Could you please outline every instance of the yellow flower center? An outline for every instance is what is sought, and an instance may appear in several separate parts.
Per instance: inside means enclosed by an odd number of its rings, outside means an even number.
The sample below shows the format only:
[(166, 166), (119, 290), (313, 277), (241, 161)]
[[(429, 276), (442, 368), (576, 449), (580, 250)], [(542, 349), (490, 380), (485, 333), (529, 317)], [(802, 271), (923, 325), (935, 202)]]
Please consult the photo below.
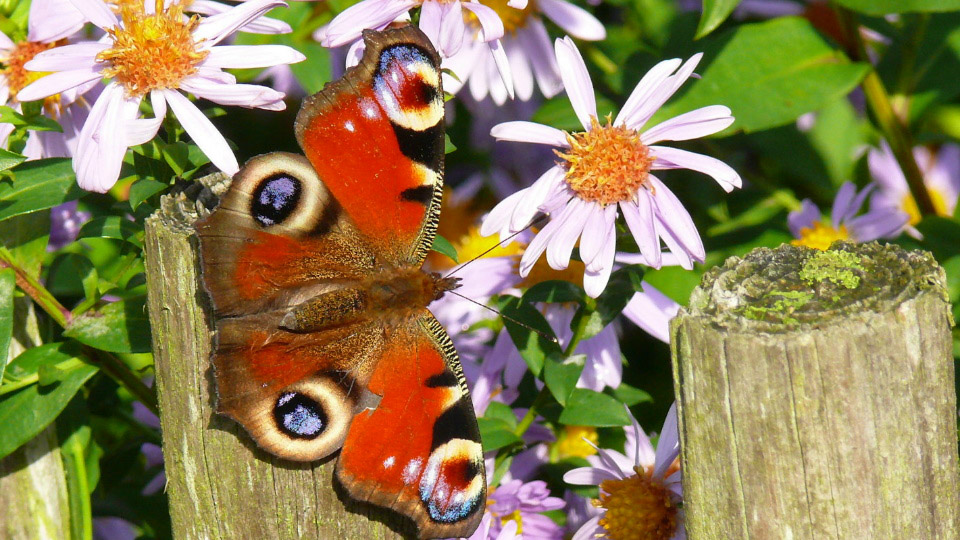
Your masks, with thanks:
[(826, 224), (821, 221), (814, 222), (812, 228), (803, 227), (800, 231), (801, 238), (792, 241), (792, 245), (804, 246), (821, 250), (827, 250), (834, 241), (841, 240), (849, 240), (850, 237), (846, 226), (842, 225), (838, 228), (833, 228), (830, 224)]
[(613, 540), (667, 540), (676, 532), (678, 524), (678, 509), (673, 503), (665, 486), (652, 478), (652, 468), (646, 471), (639, 467), (635, 467), (636, 475), (622, 480), (606, 480), (600, 483), (600, 499), (593, 501), (593, 505), (607, 510), (598, 522), (607, 531), (606, 536)]
[(614, 126), (609, 115), (604, 126), (595, 118), (591, 118), (591, 130), (566, 135), (571, 147), (565, 152), (555, 151), (557, 155), (565, 161), (567, 185), (583, 200), (597, 202), (604, 205), (632, 199), (638, 189), (645, 184), (654, 159), (647, 146), (642, 143), (638, 132), (623, 126)]
[[(535, 0), (529, 0), (527, 6), (523, 9), (518, 9), (511, 7), (507, 4), (508, 0), (479, 0), (480, 3), (494, 10), (503, 23), (505, 34), (515, 33), (519, 29), (525, 27), (529, 21), (538, 11)], [(464, 18), (465, 22), (477, 28), (480, 26), (479, 21), (473, 13), (464, 9)]]
[(523, 253), (524, 246), (515, 241), (499, 245), (499, 236), (484, 237), (480, 235), (479, 228), (475, 225), (470, 225), (466, 234), (460, 237), (454, 244), (457, 249), (459, 261), (464, 262), (478, 258), (482, 255), (484, 258), (491, 257), (518, 256)]
[(148, 15), (141, 2), (123, 2), (118, 4), (123, 25), (107, 30), (113, 40), (113, 47), (100, 53), (96, 58), (111, 65), (103, 71), (105, 76), (114, 78), (133, 96), (143, 95), (155, 89), (176, 88), (184, 78), (196, 72), (197, 66), (207, 55), (209, 51), (198, 51), (191, 33), (200, 22), (197, 16), (184, 20), (183, 5), (178, 3), (165, 8), (163, 0), (156, 0), (156, 12)]
[(517, 524), (517, 535), (522, 534), (522, 521), (521, 514), (519, 508), (513, 512), (507, 515), (501, 517), (501, 524), (504, 525), (511, 521), (515, 521)]
[[(908, 193), (903, 199), (901, 204), (902, 210), (910, 216), (909, 225), (915, 225), (920, 222), (922, 217), (917, 204), (912, 195)], [(942, 193), (928, 186), (927, 189), (934, 207), (937, 216), (950, 217), (950, 213), (945, 198)]]
[(556, 459), (561, 459), (569, 457), (585, 457), (596, 454), (597, 450), (583, 439), (586, 439), (595, 444), (598, 442), (598, 435), (595, 428), (587, 426), (565, 426), (556, 443), (554, 443), (552, 449), (556, 454)]
[(6, 77), (11, 99), (15, 99), (18, 92), (31, 83), (48, 74), (44, 72), (29, 71), (24, 68), (24, 64), (30, 61), (39, 53), (64, 43), (66, 40), (50, 43), (45, 43), (24, 41), (17, 44), (4, 61), (5, 67), (2, 72)]

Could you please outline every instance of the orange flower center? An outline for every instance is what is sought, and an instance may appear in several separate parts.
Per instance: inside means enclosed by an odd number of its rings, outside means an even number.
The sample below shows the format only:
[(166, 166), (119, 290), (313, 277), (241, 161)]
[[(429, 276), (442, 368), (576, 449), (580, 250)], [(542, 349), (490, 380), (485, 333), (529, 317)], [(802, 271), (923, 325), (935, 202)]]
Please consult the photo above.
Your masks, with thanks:
[(604, 126), (595, 118), (591, 118), (591, 130), (566, 135), (571, 147), (564, 152), (554, 151), (565, 163), (567, 184), (583, 200), (597, 202), (604, 205), (625, 201), (632, 199), (640, 187), (644, 186), (654, 160), (647, 146), (642, 143), (638, 132), (623, 126), (614, 126), (609, 115)]
[(606, 480), (600, 483), (600, 499), (593, 501), (593, 505), (607, 510), (598, 522), (606, 531), (606, 537), (615, 540), (667, 540), (676, 532), (678, 525), (678, 508), (672, 501), (666, 488), (662, 483), (652, 478), (652, 469), (646, 470), (635, 466), (635, 475), (622, 480)]
[(141, 2), (124, 2), (119, 4), (119, 12), (123, 25), (107, 30), (113, 40), (113, 47), (100, 53), (96, 58), (111, 65), (104, 71), (104, 75), (113, 78), (125, 87), (131, 96), (141, 96), (155, 89), (176, 88), (184, 78), (196, 72), (197, 66), (207, 55), (209, 51), (198, 51), (192, 33), (199, 23), (199, 17), (184, 18), (183, 5), (178, 3), (165, 8), (163, 0), (157, 0), (155, 14), (147, 14)]
[(4, 61), (6, 67), (2, 70), (6, 77), (11, 99), (15, 99), (18, 92), (31, 83), (46, 75), (48, 73), (25, 70), (24, 65), (41, 52), (53, 48), (63, 42), (46, 43), (25, 41), (17, 44)]

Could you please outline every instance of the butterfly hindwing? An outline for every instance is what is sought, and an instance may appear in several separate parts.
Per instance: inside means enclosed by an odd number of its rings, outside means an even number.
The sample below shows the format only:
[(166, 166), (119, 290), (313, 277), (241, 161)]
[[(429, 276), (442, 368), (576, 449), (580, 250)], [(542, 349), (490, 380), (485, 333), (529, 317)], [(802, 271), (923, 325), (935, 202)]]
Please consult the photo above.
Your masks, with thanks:
[(414, 519), (419, 528), (421, 538), (435, 538), (469, 536), (477, 527), (485, 506), (485, 473), (479, 431), (473, 408), (453, 345), (446, 333), (434, 317), (424, 310), (423, 316), (398, 331), (392, 342), (387, 344), (368, 385), (368, 390), (383, 397), (375, 409), (360, 412), (353, 420), (338, 462), (337, 475), (352, 497), (392, 508)]
[(439, 57), (424, 35), (410, 26), (381, 32), (364, 32), (365, 50), (361, 63), (347, 71), (343, 78), (326, 86), (321, 92), (305, 100), (296, 122), (296, 134), (301, 147), (321, 178), (360, 231), (391, 264), (419, 266), (432, 244), (440, 212), (444, 149), (443, 99)]

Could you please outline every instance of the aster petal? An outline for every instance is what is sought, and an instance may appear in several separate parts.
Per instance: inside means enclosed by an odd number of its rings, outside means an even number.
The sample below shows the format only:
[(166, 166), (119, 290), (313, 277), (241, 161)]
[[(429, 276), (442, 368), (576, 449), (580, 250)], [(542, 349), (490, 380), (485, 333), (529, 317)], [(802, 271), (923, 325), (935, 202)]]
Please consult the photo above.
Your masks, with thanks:
[(99, 70), (87, 69), (56, 72), (44, 76), (20, 90), (17, 95), (18, 100), (23, 102), (36, 100), (64, 92), (87, 83), (98, 80), (102, 77)]
[(641, 136), (641, 141), (647, 146), (664, 140), (673, 141), (689, 140), (702, 137), (716, 133), (730, 126), (734, 121), (729, 108), (721, 105), (714, 105), (700, 108), (677, 116), (656, 125), (645, 131)]
[(500, 141), (509, 141), (542, 144), (561, 147), (570, 147), (563, 131), (550, 126), (527, 121), (510, 121), (494, 125), (489, 134)]
[(606, 33), (604, 25), (590, 13), (585, 10), (563, 0), (538, 0), (537, 4), (544, 15), (555, 23), (568, 34), (577, 38), (589, 41), (598, 41), (606, 38)]
[[(526, 196), (522, 205), (518, 205), (513, 212), (510, 223), (510, 230), (514, 232), (522, 230), (542, 211), (545, 204), (552, 195), (562, 188), (563, 171), (560, 167), (554, 166), (547, 170), (526, 192)], [(552, 213), (554, 209), (546, 209), (545, 213)], [(570, 197), (566, 197), (565, 203)]]
[(180, 123), (193, 140), (215, 166), (228, 175), (234, 175), (239, 169), (237, 161), (226, 140), (208, 118), (192, 103), (184, 96), (174, 90), (162, 90), (164, 97)]
[(657, 233), (663, 240), (670, 252), (664, 255), (664, 259), (671, 257), (685, 270), (693, 270), (693, 260), (689, 251), (677, 238), (675, 234), (663, 223), (663, 220), (658, 214), (656, 223)]
[[(292, 32), (291, 26), (282, 20), (266, 17), (260, 17), (240, 28), (244, 32), (260, 34), (284, 34)], [(189, 4), (188, 11), (209, 16), (229, 11), (233, 6), (210, 0), (194, 0)]]
[(584, 201), (578, 198), (574, 198), (556, 219), (561, 222), (561, 226), (548, 246), (546, 252), (547, 261), (551, 268), (558, 270), (566, 269), (568, 267), (573, 248), (576, 244), (581, 234), (589, 216), (596, 204)]
[(119, 22), (116, 16), (104, 1), (100, 0), (70, 0), (74, 7), (89, 21), (103, 30), (107, 30), (118, 26)]
[(653, 472), (654, 478), (663, 478), (664, 474), (673, 463), (679, 454), (679, 445), (677, 420), (676, 401), (671, 406), (668, 412), (661, 430), (656, 452), (656, 461)]
[(522, 277), (526, 277), (536, 262), (546, 249), (553, 237), (562, 226), (563, 222), (558, 219), (551, 219), (551, 221), (539, 231), (527, 247), (522, 256), (519, 268), (519, 272)]
[(660, 268), (662, 263), (660, 243), (655, 223), (652, 196), (647, 189), (640, 189), (633, 201), (628, 201), (620, 204), (625, 220), (632, 235), (645, 259), (647, 265), (653, 268)]
[(510, 69), (515, 91), (518, 98), (523, 101), (528, 101), (533, 97), (535, 81), (527, 53), (522, 48), (520, 42), (514, 39), (504, 39), (500, 41), (503, 45), (510, 65)]
[(513, 8), (522, 10), (522, 9), (526, 8), (528, 4), (528, 0), (509, 0), (507, 3), (508, 6)]
[[(498, 72), (505, 89), (510, 98), (514, 99), (514, 84), (512, 78), (512, 73), (510, 69), (509, 61), (506, 56), (500, 39), (487, 42), (489, 48)], [(490, 80), (494, 80), (491, 75)], [(499, 101), (502, 105), (503, 100)]]
[(284, 107), (283, 102), (284, 94), (265, 86), (245, 84), (224, 84), (197, 77), (189, 77), (181, 81), (180, 88), (186, 91), (219, 104), (241, 106), (251, 108), (264, 108), (275, 111), (277, 104), (283, 105), (280, 110)]
[(742, 181), (738, 173), (731, 167), (722, 161), (712, 157), (679, 149), (659, 146), (649, 146), (650, 152), (656, 158), (650, 169), (655, 170), (684, 168), (707, 174), (716, 180), (725, 191), (729, 192), (742, 186)]
[[(443, 18), (443, 9), (439, 1), (426, 1), (422, 3), (420, 11), (420, 17), (418, 25), (421, 31), (440, 49), (441, 37), (441, 30)], [(453, 55), (444, 55), (448, 57)]]
[(555, 43), (555, 52), (562, 79), (569, 98), (578, 118), (585, 130), (590, 130), (592, 125), (591, 118), (597, 118), (596, 101), (591, 79), (581, 55), (572, 39), (568, 36), (563, 39), (557, 39)]
[(28, 29), (27, 40), (33, 42), (41, 42), (48, 43), (69, 37), (81, 29), (86, 21), (84, 15), (77, 10), (69, 0), (46, 0), (32, 2), (28, 18)]
[(872, 177), (879, 186), (877, 195), (889, 194), (891, 199), (899, 200), (909, 192), (908, 184), (902, 171), (887, 142), (882, 139), (879, 149), (871, 149), (868, 154), (868, 167)]
[(529, 20), (526, 26), (517, 30), (516, 37), (521, 47), (528, 57), (537, 83), (544, 97), (551, 98), (558, 94), (563, 88), (563, 84), (549, 35), (541, 19), (535, 18)]
[(345, 68), (349, 68), (359, 64), (362, 59), (365, 48), (365, 45), (362, 39), (359, 39), (350, 45), (346, 53), (345, 64)]
[[(587, 268), (585, 271), (583, 281), (585, 291), (590, 297), (595, 298), (599, 296), (605, 288), (609, 280), (613, 267), (615, 255), (616, 241), (615, 235), (612, 230), (607, 238), (603, 248), (599, 256), (594, 262), (593, 268)], [(619, 366), (618, 362), (615, 367), (618, 379), (620, 375)], [(614, 387), (619, 385), (620, 380), (617, 380), (615, 385), (609, 385)]]
[(602, 537), (606, 530), (598, 523), (602, 515), (598, 515), (593, 517), (584, 523), (577, 531), (574, 535), (571, 540), (594, 540)]
[(282, 0), (249, 0), (238, 5), (227, 11), (201, 19), (200, 23), (192, 34), (200, 49), (205, 50), (209, 49), (233, 33), (257, 19), (268, 11), (276, 7), (288, 5)]
[(150, 95), (155, 118), (149, 119), (137, 119), (131, 120), (126, 123), (126, 146), (130, 147), (145, 143), (152, 139), (157, 133), (166, 115), (167, 107), (163, 94), (157, 90), (153, 90)]
[(615, 119), (614, 124), (619, 126), (624, 124), (626, 119), (639, 112), (639, 109), (649, 97), (682, 63), (681, 59), (676, 58), (660, 62), (651, 68), (638, 83), (626, 101)]
[(787, 217), (788, 226), (795, 238), (801, 238), (801, 231), (805, 228), (812, 228), (815, 222), (822, 217), (821, 212), (817, 205), (809, 199), (804, 199), (801, 203), (801, 210), (790, 212)]
[(263, 68), (283, 64), (299, 63), (307, 58), (294, 48), (282, 45), (261, 44), (263, 45), (233, 45), (219, 46), (212, 48), (202, 63), (204, 67), (241, 69), (250, 68)]
[(858, 213), (863, 206), (866, 200), (873, 191), (877, 187), (875, 183), (872, 182), (863, 188), (856, 196), (850, 204), (848, 212), (846, 216), (847, 219), (852, 218)]
[[(841, 222), (848, 217), (852, 217), (850, 206), (856, 195), (856, 186), (851, 182), (844, 182), (839, 189), (836, 196), (831, 210), (832, 224), (834, 228), (839, 227)], [(858, 209), (854, 208), (853, 213), (855, 215)]]
[(122, 164), (123, 155), (126, 151), (124, 122), (135, 118), (140, 98), (126, 97), (124, 89), (116, 83), (111, 83), (103, 91), (91, 109), (90, 115), (81, 132), (77, 150), (73, 163), (79, 185), (82, 189), (103, 193), (110, 189), (117, 181)]
[(681, 203), (667, 186), (653, 175), (649, 175), (648, 180), (653, 188), (656, 211), (661, 223), (685, 247), (685, 251), (698, 261), (703, 263), (705, 256), (705, 251), (698, 232), (689, 214)]
[[(489, 236), (495, 233), (500, 233), (502, 237), (511, 233), (510, 222), (511, 218), (518, 206), (520, 206), (528, 189), (519, 191), (509, 196), (496, 205), (483, 220), (481, 224), (480, 233), (483, 236)], [(534, 207), (534, 213), (536, 213), (536, 207)]]
[(590, 268), (591, 263), (598, 257), (601, 252), (606, 240), (611, 232), (611, 226), (616, 218), (616, 205), (608, 205), (604, 207), (597, 205), (591, 205), (580, 242), (580, 253), (582, 261)]
[(669, 322), (678, 313), (680, 305), (664, 295), (659, 290), (643, 281), (643, 292), (636, 293), (627, 304), (622, 313), (628, 319), (652, 336), (666, 343), (670, 343)]
[(466, 1), (461, 6), (474, 14), (479, 22), (481, 27), (481, 40), (487, 42), (501, 39), (504, 35), (504, 28), (503, 23), (496, 11), (489, 7), (478, 2), (472, 1)]
[(623, 116), (623, 126), (640, 130), (653, 115), (683, 84), (692, 74), (702, 57), (702, 53), (697, 53), (681, 65), (675, 74), (665, 78), (660, 84), (653, 88), (648, 96), (637, 106), (636, 110), (627, 116)]
[(6, 33), (0, 31), (0, 51), (4, 52), (8, 52), (15, 48), (16, 44), (9, 38)]
[(631, 419), (631, 426), (624, 427), (625, 439), (625, 448), (628, 458), (631, 462), (631, 466), (649, 467), (655, 465), (655, 451), (648, 436), (641, 427), (634, 416), (630, 413), (629, 408), (624, 405), (628, 415)]
[(906, 212), (890, 208), (880, 208), (871, 211), (866, 214), (849, 220), (846, 224), (853, 240), (860, 242), (868, 242), (882, 238), (892, 238), (898, 233), (909, 223), (910, 217)]
[(608, 470), (594, 467), (582, 467), (571, 470), (564, 474), (563, 479), (565, 483), (576, 485), (598, 485), (605, 480), (616, 480), (620, 479), (618, 475), (614, 474)]
[(31, 71), (40, 71), (45, 72), (79, 70), (85, 68), (93, 69), (97, 62), (96, 57), (101, 51), (110, 48), (110, 44), (97, 42), (82, 42), (53, 48), (39, 53), (32, 59), (24, 64), (24, 68)]
[(464, 23), (464, 14), (461, 2), (458, 0), (451, 3), (445, 3), (441, 4), (442, 19), (440, 29), (440, 48), (443, 56), (449, 57), (455, 55), (461, 48), (464, 40), (466, 29)]

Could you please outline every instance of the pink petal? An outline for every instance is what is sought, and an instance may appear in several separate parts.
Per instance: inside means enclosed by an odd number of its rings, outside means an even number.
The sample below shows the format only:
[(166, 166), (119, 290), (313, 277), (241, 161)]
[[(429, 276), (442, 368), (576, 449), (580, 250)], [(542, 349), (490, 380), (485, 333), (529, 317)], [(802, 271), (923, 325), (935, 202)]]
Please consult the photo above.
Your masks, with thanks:
[(107, 30), (118, 26), (119, 22), (116, 16), (104, 1), (100, 0), (70, 0), (74, 7), (89, 21), (103, 30)]
[(546, 125), (525, 121), (511, 121), (495, 125), (490, 131), (490, 135), (498, 140), (543, 144), (561, 147), (570, 147), (563, 131)]
[(628, 118), (637, 113), (639, 109), (649, 97), (669, 76), (674, 71), (683, 63), (680, 59), (671, 59), (660, 62), (650, 69), (638, 83), (628, 98), (615, 120), (615, 125), (623, 125)]
[(716, 133), (730, 126), (734, 121), (729, 108), (721, 105), (714, 105), (701, 108), (680, 115), (665, 121), (645, 131), (641, 136), (641, 140), (644, 144), (649, 145), (665, 140), (674, 141), (688, 140), (702, 137)]
[(666, 343), (670, 343), (669, 322), (677, 313), (680, 307), (676, 302), (662, 294), (659, 290), (644, 282), (644, 292), (636, 293), (624, 309), (623, 314), (635, 324), (652, 336)]
[(660, 222), (683, 244), (686, 252), (699, 262), (704, 262), (705, 252), (699, 234), (690, 216), (681, 203), (668, 187), (651, 174), (648, 178), (655, 194), (653, 199)]
[(697, 171), (708, 175), (715, 179), (727, 193), (742, 186), (742, 182), (738, 173), (731, 167), (725, 163), (715, 158), (683, 150), (659, 146), (649, 146), (651, 153), (655, 158), (652, 170), (684, 168)]
[(336, 47), (351, 43), (360, 37), (362, 30), (368, 28), (380, 28), (388, 24), (417, 5), (416, 0), (364, 0), (348, 8), (335, 17), (328, 25), (320, 42), (326, 47)]
[[(532, 186), (526, 190), (526, 196), (522, 205), (515, 209), (511, 219), (510, 226), (512, 231), (519, 231), (528, 225), (538, 213), (542, 211), (545, 202), (562, 187), (563, 172), (560, 168), (555, 166), (545, 171)], [(565, 197), (563, 202), (564, 206), (569, 197)], [(554, 212), (552, 208), (544, 213)]]
[(509, 0), (507, 4), (510, 7), (517, 9), (525, 9), (528, 4), (528, 0)]
[(306, 59), (305, 55), (293, 48), (283, 45), (262, 44), (245, 46), (241, 45), (219, 46), (212, 48), (202, 63), (204, 67), (219, 68), (230, 68), (237, 69), (270, 67), (275, 65), (297, 63)]
[(549, 243), (563, 224), (559, 219), (551, 219), (551, 221), (539, 231), (527, 247), (522, 256), (519, 268), (519, 272), (522, 277), (526, 277), (536, 262), (547, 248)]
[(602, 40), (606, 38), (606, 33), (604, 25), (587, 11), (563, 0), (538, 0), (538, 6), (545, 15), (567, 33), (574, 37), (585, 40), (592, 41)]
[(443, 15), (443, 9), (440, 3), (436, 1), (425, 1), (421, 6), (419, 24), (420, 29), (439, 49), (441, 41), (441, 31)]
[(213, 164), (226, 174), (231, 175), (235, 174), (239, 168), (237, 161), (226, 140), (208, 118), (192, 103), (185, 97), (175, 90), (161, 90), (167, 102), (182, 126)]
[(39, 53), (32, 59), (24, 64), (24, 68), (28, 70), (45, 72), (77, 70), (87, 68), (92, 69), (97, 64), (96, 55), (111, 46), (107, 43), (93, 42), (82, 42), (53, 48)]
[(33, 42), (41, 42), (48, 43), (69, 37), (81, 29), (86, 21), (84, 15), (77, 10), (69, 0), (39, 0), (31, 3), (28, 21), (28, 31), (27, 40)]
[(545, 98), (550, 98), (558, 94), (564, 87), (549, 36), (545, 27), (539, 17), (530, 20), (526, 26), (517, 30), (516, 36), (522, 48), (528, 56), (538, 85)]
[(462, 4), (462, 7), (472, 12), (477, 18), (481, 26), (481, 40), (487, 42), (501, 39), (504, 34), (504, 29), (503, 24), (499, 16), (493, 9), (478, 2), (468, 1)]
[(167, 109), (166, 102), (161, 92), (157, 90), (151, 91), (151, 101), (154, 113), (154, 118), (150, 119), (136, 119), (128, 121), (125, 126), (126, 132), (126, 146), (130, 147), (145, 143), (152, 139), (157, 133), (166, 115)]
[(547, 261), (552, 269), (561, 270), (568, 268), (572, 250), (580, 236), (595, 203), (590, 203), (578, 198), (574, 198), (557, 218), (562, 224), (546, 251)]
[(80, 134), (77, 150), (73, 163), (79, 186), (83, 189), (103, 193), (110, 189), (117, 181), (122, 164), (123, 155), (126, 151), (124, 122), (135, 118), (140, 98), (127, 98), (123, 87), (115, 83), (110, 83), (103, 91), (93, 106)]
[(639, 103), (635, 112), (623, 118), (623, 125), (633, 129), (640, 129), (653, 115), (680, 87), (692, 74), (702, 57), (702, 53), (697, 53), (681, 65), (677, 73), (666, 78), (663, 82), (652, 89), (649, 96), (643, 102)]
[[(252, 21), (241, 28), (243, 32), (262, 34), (283, 34), (292, 32), (290, 25), (283, 21), (267, 17), (261, 17)], [(209, 0), (194, 0), (189, 4), (188, 11), (205, 15), (216, 15), (230, 10), (233, 6)]]
[(597, 118), (595, 94), (592, 86), (592, 82), (581, 55), (571, 38), (567, 37), (563, 39), (557, 39), (555, 43), (555, 51), (562, 79), (572, 105), (585, 130), (591, 130), (591, 118)]
[(598, 485), (605, 480), (620, 480), (618, 476), (604, 469), (592, 467), (582, 467), (571, 470), (564, 474), (563, 479), (567, 484), (582, 485)]
[(661, 430), (656, 452), (656, 461), (653, 473), (654, 478), (663, 478), (664, 474), (672, 464), (679, 454), (678, 426), (677, 421), (676, 401), (671, 406), (668, 412)]
[[(584, 290), (590, 297), (595, 298), (599, 296), (605, 288), (609, 280), (613, 268), (615, 255), (616, 241), (615, 232), (612, 227), (607, 237), (601, 252), (590, 267), (586, 268), (584, 276)], [(608, 381), (608, 384), (613, 387), (619, 386), (621, 374), (619, 360), (613, 365), (611, 372), (616, 374), (617, 380), (613, 381)]]
[(82, 69), (52, 73), (41, 78), (20, 90), (16, 97), (20, 101), (33, 101), (63, 92), (101, 78), (101, 72), (90, 69)]
[(598, 515), (593, 517), (582, 525), (574, 535), (571, 540), (594, 540), (597, 538), (602, 538), (602, 535), (607, 531), (598, 523), (602, 515)]
[(510, 68), (509, 62), (504, 51), (500, 39), (487, 42), (487, 46), (489, 47), (504, 86), (510, 98), (513, 99), (514, 95), (514, 85)]
[(441, 21), (439, 38), (440, 38), (439, 46), (443, 56), (448, 57), (455, 55), (461, 49), (466, 31), (463, 19), (463, 11), (460, 1), (458, 0), (451, 3), (445, 3), (441, 5), (442, 20)]
[(630, 201), (620, 204), (626, 222), (631, 233), (646, 261), (647, 265), (653, 268), (660, 268), (662, 263), (661, 258), (660, 240), (657, 234), (652, 205), (651, 196), (647, 189), (640, 189), (634, 201)]
[(483, 220), (481, 225), (480, 232), (482, 236), (488, 236), (499, 232), (502, 238), (510, 234), (510, 219), (517, 207), (523, 201), (526, 190), (520, 190), (506, 198), (496, 205)]
[(515, 91), (520, 100), (525, 101), (530, 100), (533, 95), (535, 82), (527, 54), (522, 48), (521, 44), (516, 40), (512, 39), (508, 40), (506, 38), (500, 42), (503, 43), (508, 58)]
[(0, 51), (5, 53), (10, 51), (15, 48), (16, 44), (9, 38), (6, 33), (0, 31)]
[(209, 49), (236, 31), (252, 22), (274, 7), (287, 5), (283, 0), (250, 0), (236, 6), (229, 10), (222, 13), (201, 19), (201, 22), (193, 32), (194, 39), (203, 49)]
[(583, 262), (587, 265), (594, 260), (600, 253), (604, 244), (608, 230), (607, 223), (607, 208), (613, 208), (614, 212), (613, 217), (616, 218), (615, 206), (611, 205), (606, 208), (599, 205), (590, 205), (583, 230), (582, 237), (580, 241), (580, 255)]
[(241, 106), (251, 108), (266, 108), (274, 111), (276, 103), (283, 103), (284, 94), (283, 94), (265, 86), (244, 84), (223, 84), (197, 77), (189, 77), (180, 82), (181, 89), (219, 104)]

